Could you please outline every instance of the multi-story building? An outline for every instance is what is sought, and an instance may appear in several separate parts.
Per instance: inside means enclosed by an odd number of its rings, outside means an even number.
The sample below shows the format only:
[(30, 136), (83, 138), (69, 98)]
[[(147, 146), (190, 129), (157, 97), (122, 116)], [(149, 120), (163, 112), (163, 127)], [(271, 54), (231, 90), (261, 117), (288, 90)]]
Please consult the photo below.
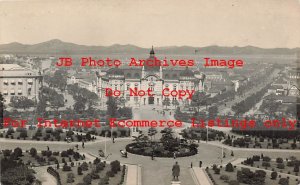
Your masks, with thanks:
[(24, 96), (35, 101), (38, 101), (39, 88), (41, 87), (42, 83), (42, 77), (40, 72), (36, 72), (27, 68), (21, 67), (20, 65), (14, 64), (1, 64), (0, 83), (0, 90), (5, 100), (5, 103), (9, 103), (12, 96)]
[[(175, 67), (169, 68), (164, 68), (160, 66), (147, 66), (145, 65), (141, 67), (119, 68), (112, 68), (106, 71), (97, 72), (97, 83), (98, 94), (101, 99), (105, 100), (107, 96), (106, 91), (109, 87), (109, 89), (121, 91), (122, 95), (120, 97), (125, 98), (126, 102), (132, 105), (142, 105), (149, 104), (162, 105), (164, 99), (169, 98), (171, 102), (177, 100), (179, 104), (184, 103), (189, 103), (190, 101), (187, 96), (180, 99), (175, 96), (168, 96), (170, 97), (163, 96), (162, 91), (167, 88), (171, 91), (175, 90), (186, 90), (203, 91), (203, 86), (205, 78), (203, 74), (194, 72), (190, 69), (186, 67), (176, 68)], [(130, 96), (130, 91), (135, 89), (135, 88), (146, 92), (149, 88), (154, 96)], [(150, 52), (150, 56), (147, 60), (155, 60), (155, 53), (153, 49)]]

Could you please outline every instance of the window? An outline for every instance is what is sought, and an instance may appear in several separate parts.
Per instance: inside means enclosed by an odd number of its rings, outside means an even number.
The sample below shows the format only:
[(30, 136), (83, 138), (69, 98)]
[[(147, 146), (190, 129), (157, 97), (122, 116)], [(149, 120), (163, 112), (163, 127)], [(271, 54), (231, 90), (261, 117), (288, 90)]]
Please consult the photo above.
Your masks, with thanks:
[(18, 82), (19, 85), (22, 85), (23, 83), (22, 79), (19, 79)]
[(22, 95), (22, 90), (20, 88), (18, 91), (18, 95)]
[(14, 85), (16, 84), (15, 80), (11, 80), (11, 84)]
[(6, 90), (4, 90), (3, 93), (3, 95), (8, 95), (8, 91)]
[(33, 80), (31, 79), (26, 80), (28, 81), (28, 84), (32, 84), (33, 82)]
[(15, 95), (15, 91), (13, 90), (11, 90), (10, 93), (11, 95)]
[(134, 76), (136, 78), (140, 78), (140, 75), (137, 73), (135, 73)]
[(137, 102), (138, 102), (138, 98), (140, 97), (134, 97), (134, 101)]
[(8, 80), (3, 80), (4, 85), (8, 85)]

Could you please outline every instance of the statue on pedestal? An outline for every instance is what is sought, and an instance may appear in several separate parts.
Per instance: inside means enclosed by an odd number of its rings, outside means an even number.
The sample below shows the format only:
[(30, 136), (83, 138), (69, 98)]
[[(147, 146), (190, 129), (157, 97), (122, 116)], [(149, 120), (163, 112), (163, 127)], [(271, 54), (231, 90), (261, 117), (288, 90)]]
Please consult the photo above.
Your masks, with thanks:
[(178, 162), (176, 162), (173, 166), (172, 170), (173, 180), (178, 180), (176, 181), (180, 180), (178, 178), (180, 174), (180, 165), (179, 167)]

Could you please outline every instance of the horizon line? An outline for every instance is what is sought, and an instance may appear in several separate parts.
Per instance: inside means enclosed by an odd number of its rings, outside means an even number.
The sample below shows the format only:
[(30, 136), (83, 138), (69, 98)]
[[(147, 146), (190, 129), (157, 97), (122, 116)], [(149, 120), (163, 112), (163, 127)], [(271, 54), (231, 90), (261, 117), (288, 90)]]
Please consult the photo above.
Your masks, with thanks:
[(291, 48), (289, 47), (273, 47), (269, 48), (256, 46), (251, 45), (239, 46), (236, 45), (232, 46), (223, 46), (214, 44), (205, 46), (201, 46), (183, 45), (172, 45), (160, 46), (156, 46), (152, 44), (149, 48), (148, 47), (144, 47), (133, 44), (124, 44), (116, 43), (108, 45), (94, 45), (80, 44), (72, 42), (64, 41), (60, 39), (51, 39), (49, 40), (48, 40), (36, 43), (28, 44), (30, 43), (22, 43), (17, 41), (13, 41), (8, 43), (0, 43), (0, 45), (6, 45), (16, 43), (16, 44), (29, 45), (34, 45), (44, 43), (51, 41), (59, 41), (63, 43), (68, 43), (77, 45), (82, 46), (95, 47), (99, 46), (106, 47), (110, 47), (116, 45), (126, 46), (127, 45), (138, 47), (142, 49), (148, 49), (154, 46), (154, 48), (158, 48), (177, 47), (197, 47), (201, 48), (210, 47), (216, 46), (214, 47), (225, 47), (232, 48), (236, 47), (241, 48), (249, 47), (253, 47), (261, 49), (300, 49), (300, 46)]

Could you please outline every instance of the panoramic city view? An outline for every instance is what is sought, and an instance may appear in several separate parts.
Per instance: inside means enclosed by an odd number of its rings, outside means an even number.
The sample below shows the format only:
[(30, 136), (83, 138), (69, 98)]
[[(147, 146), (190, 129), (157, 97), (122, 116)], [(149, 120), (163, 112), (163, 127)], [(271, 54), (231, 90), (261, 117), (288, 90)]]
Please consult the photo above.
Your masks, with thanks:
[[(288, 16), (292, 21), (279, 19), (275, 26), (284, 22), (289, 29), (300, 16), (300, 2), (289, 0), (280, 10), (281, 2), (265, 2), (257, 9), (258, 2), (231, 1), (227, 4), (216, 1), (210, 3), (202, 1), (188, 3), (191, 13), (179, 16), (170, 14), (185, 5), (180, 1), (144, 2), (130, 2), (80, 1), (45, 1), (47, 7), (39, 1), (1, 2), (0, 24), (5, 26), (0, 33), (0, 98), (1, 102), (0, 133), (0, 148), (1, 184), (6, 185), (107, 185), (276, 185), (300, 185), (300, 44), (299, 24), (291, 31), (271, 31), (274, 25), (266, 24), (272, 16)], [(232, 30), (226, 27), (221, 31), (194, 31), (211, 19), (220, 24), (224, 19), (207, 12), (220, 4), (219, 10), (238, 7), (246, 12), (227, 13), (227, 20), (236, 19), (236, 24), (228, 20), (228, 25), (238, 25), (244, 28), (253, 23), (263, 27), (249, 26), (250, 31), (242, 29)], [(80, 15), (65, 11), (68, 5), (75, 11), (85, 7), (93, 12)], [(176, 25), (176, 21), (188, 30), (167, 31), (165, 25)], [(263, 19), (259, 21), (249, 18), (252, 10)], [(164, 29), (158, 30), (148, 25), (147, 21)], [(197, 6), (207, 7), (201, 14), (197, 10)], [(155, 5), (160, 6), (161, 12), (152, 11)], [(111, 30), (99, 30), (106, 24)], [(144, 9), (147, 13), (139, 9), (135, 12), (130, 12), (137, 7)], [(263, 13), (269, 7), (275, 12)], [(125, 30), (116, 30), (119, 23)], [(195, 23), (202, 14), (201, 24)], [(63, 27), (68, 19), (70, 28)], [(244, 30), (247, 35), (247, 40), (241, 34)], [(186, 23), (185, 16), (194, 23)], [(26, 21), (36, 24), (28, 27)], [(169, 20), (162, 15), (171, 15)], [(133, 25), (144, 27), (138, 30)], [(17, 22), (13, 26), (10, 21)], [(212, 29), (215, 25), (208, 24)]]

